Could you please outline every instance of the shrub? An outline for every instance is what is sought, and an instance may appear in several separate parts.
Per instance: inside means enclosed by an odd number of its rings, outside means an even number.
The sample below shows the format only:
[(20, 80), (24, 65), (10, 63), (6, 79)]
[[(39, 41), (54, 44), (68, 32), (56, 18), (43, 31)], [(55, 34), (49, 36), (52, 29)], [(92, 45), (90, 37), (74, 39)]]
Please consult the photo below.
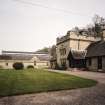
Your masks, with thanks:
[(17, 70), (23, 69), (24, 67), (23, 63), (19, 62), (17, 62), (13, 64), (13, 68)]
[(29, 65), (28, 64), (27, 69), (34, 69), (34, 66), (33, 65)]
[(60, 70), (66, 70), (68, 68), (64, 65), (61, 66), (61, 67), (58, 65), (57, 64), (55, 69)]

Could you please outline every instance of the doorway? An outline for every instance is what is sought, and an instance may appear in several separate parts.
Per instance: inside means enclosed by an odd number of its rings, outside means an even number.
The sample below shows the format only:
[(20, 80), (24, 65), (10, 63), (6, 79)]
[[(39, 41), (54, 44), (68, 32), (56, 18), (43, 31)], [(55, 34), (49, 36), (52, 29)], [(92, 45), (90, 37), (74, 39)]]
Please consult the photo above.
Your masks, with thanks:
[(102, 69), (102, 57), (98, 57), (98, 69)]

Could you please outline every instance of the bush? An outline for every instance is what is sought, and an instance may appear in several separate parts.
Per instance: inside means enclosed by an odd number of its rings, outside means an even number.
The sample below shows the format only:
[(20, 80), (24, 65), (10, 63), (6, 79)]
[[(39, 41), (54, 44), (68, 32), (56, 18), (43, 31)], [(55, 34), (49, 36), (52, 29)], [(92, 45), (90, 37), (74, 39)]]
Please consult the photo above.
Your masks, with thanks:
[(23, 69), (24, 67), (23, 63), (19, 62), (17, 62), (13, 64), (13, 68), (17, 70)]
[(61, 67), (58, 65), (57, 64), (55, 69), (60, 70), (66, 70), (67, 69), (66, 65), (61, 65)]
[(28, 64), (27, 69), (34, 69), (34, 66), (33, 65), (29, 65)]

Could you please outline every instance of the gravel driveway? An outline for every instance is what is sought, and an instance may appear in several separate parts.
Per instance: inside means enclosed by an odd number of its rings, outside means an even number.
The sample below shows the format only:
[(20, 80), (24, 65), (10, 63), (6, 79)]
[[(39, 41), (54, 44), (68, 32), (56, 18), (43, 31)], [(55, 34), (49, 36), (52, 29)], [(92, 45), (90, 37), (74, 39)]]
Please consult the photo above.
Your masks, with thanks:
[(87, 78), (97, 80), (99, 82), (96, 86), (89, 88), (78, 89), (68, 90), (61, 91), (55, 92), (42, 93), (36, 94), (23, 95), (17, 96), (6, 97), (0, 98), (0, 105), (105, 105), (105, 74), (103, 73), (91, 72), (75, 71), (74, 72), (68, 71), (54, 71), (56, 72), (60, 72), (64, 73), (71, 74)]

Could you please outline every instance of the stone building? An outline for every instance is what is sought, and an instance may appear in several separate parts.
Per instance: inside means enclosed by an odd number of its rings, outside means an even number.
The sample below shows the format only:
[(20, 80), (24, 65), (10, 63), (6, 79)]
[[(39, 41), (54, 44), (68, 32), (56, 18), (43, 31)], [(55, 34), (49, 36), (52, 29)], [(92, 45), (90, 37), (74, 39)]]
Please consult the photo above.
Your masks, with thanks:
[(88, 46), (89, 45), (93, 42), (101, 40), (100, 39), (100, 37), (89, 36), (89, 34), (87, 37), (87, 34), (85, 30), (80, 30), (78, 33), (74, 31), (68, 31), (66, 35), (62, 37), (58, 38), (57, 37), (56, 47), (57, 61), (57, 63), (60, 68), (64, 67), (69, 68), (70, 66), (70, 61), (68, 60), (67, 59), (70, 52), (70, 51), (74, 50), (75, 51), (85, 51), (85, 50)]
[(41, 68), (45, 67), (49, 67), (49, 62), (50, 58), (49, 54), (44, 53), (40, 52), (26, 52), (12, 51), (2, 51), (2, 55), (0, 55), (0, 68), (5, 69), (13, 69), (13, 64), (17, 62), (19, 62), (23, 63), (24, 67), (25, 68), (26, 68), (31, 65), (32, 66), (35, 68), (39, 68), (43, 67)]
[(105, 42), (103, 39), (102, 41), (98, 41), (91, 44), (87, 47), (86, 63), (86, 67), (90, 70), (97, 71), (104, 71), (105, 73)]

